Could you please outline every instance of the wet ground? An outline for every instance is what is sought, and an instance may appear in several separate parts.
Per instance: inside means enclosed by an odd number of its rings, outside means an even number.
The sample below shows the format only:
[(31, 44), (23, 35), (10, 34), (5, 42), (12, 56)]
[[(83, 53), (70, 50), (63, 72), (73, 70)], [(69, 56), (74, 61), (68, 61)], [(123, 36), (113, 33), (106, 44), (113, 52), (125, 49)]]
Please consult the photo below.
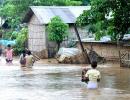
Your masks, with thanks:
[(33, 68), (34, 69), (21, 69), (19, 66), (17, 59), (11, 65), (7, 65), (4, 60), (3, 58), (0, 62), (0, 100), (130, 100), (130, 69), (128, 68), (120, 68), (118, 64), (114, 62), (112, 63), (103, 64), (98, 66), (98, 68), (101, 72), (102, 78), (101, 80), (99, 89), (95, 90), (87, 90), (86, 85), (85, 83), (81, 82), (81, 69), (87, 65), (68, 65), (48, 64), (42, 63), (42, 61), (35, 64)]

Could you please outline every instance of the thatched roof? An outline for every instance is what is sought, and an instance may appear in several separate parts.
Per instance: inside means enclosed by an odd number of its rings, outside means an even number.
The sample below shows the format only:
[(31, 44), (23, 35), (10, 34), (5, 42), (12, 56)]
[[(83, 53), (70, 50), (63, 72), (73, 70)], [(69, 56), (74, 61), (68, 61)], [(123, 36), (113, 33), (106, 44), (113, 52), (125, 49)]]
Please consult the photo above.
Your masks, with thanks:
[(38, 19), (41, 25), (42, 24), (48, 24), (50, 21), (50, 19), (56, 16), (58, 16), (66, 23), (75, 23), (76, 19), (79, 15), (83, 13), (84, 10), (89, 10), (90, 8), (90, 6), (31, 6), (27, 13), (26, 14), (23, 20), (24, 23), (28, 23), (33, 15), (34, 13)]

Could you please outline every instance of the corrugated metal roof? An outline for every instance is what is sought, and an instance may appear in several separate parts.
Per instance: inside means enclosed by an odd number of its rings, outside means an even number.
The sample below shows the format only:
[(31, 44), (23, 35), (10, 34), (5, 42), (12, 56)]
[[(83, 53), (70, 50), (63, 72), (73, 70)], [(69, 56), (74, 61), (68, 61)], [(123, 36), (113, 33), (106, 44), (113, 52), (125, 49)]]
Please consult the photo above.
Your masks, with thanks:
[[(54, 16), (58, 16), (66, 23), (75, 23), (76, 19), (79, 15), (83, 13), (84, 10), (89, 10), (90, 8), (90, 6), (31, 6), (29, 11), (25, 18), (24, 17), (24, 22), (28, 22), (32, 16), (31, 14), (30, 18), (27, 16), (30, 15), (29, 12), (31, 13), (31, 11), (36, 15), (41, 24), (48, 24), (50, 22), (51, 18), (56, 17)], [(28, 19), (26, 19), (27, 17)]]

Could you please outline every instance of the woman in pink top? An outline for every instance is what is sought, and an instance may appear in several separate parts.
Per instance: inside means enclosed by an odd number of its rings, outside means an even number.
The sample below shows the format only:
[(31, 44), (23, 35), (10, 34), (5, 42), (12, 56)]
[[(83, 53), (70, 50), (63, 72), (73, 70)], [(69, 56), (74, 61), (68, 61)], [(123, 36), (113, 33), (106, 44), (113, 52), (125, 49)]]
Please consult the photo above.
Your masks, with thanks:
[(6, 62), (8, 63), (12, 63), (13, 57), (13, 48), (12, 50), (10, 43), (9, 45), (8, 43), (7, 48), (5, 51)]

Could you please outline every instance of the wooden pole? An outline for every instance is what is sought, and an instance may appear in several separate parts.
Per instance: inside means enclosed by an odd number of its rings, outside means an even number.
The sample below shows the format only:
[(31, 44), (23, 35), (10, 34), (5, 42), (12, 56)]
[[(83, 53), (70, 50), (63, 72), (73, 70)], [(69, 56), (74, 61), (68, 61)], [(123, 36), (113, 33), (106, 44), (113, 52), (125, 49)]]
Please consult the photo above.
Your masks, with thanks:
[(89, 58), (87, 54), (87, 52), (84, 48), (82, 43), (81, 40), (78, 30), (76, 26), (76, 24), (74, 24), (74, 29), (76, 33), (77, 37), (81, 47), (82, 52), (87, 64), (90, 64), (90, 62)]
[(74, 28), (78, 39), (81, 47), (82, 52), (85, 52), (85, 50), (81, 41), (81, 39), (76, 26), (74, 23)]

